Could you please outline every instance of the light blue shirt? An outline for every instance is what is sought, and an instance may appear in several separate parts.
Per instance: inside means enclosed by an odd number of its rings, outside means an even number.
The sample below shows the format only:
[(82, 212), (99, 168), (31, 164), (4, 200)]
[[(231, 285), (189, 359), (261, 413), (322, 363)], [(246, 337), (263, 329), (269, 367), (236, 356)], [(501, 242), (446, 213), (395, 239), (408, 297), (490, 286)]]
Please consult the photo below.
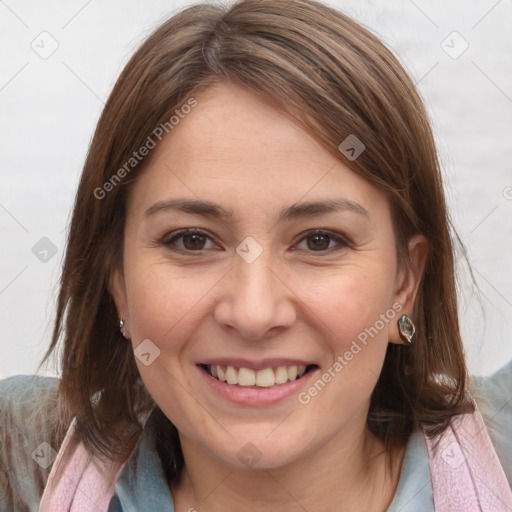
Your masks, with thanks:
[[(0, 381), (0, 512), (37, 512), (40, 496), (37, 480), (46, 479), (52, 467), (43, 470), (35, 464), (31, 454), (45, 436), (32, 429), (30, 419), (36, 405), (46, 398), (54, 400), (58, 380), (48, 377), (18, 375)], [(142, 433), (130, 458), (125, 465), (115, 486), (115, 492), (109, 507), (109, 512), (174, 512), (173, 501), (157, 450), (153, 417), (149, 416)], [(491, 377), (474, 377), (472, 391), (484, 419), (489, 435), (512, 488), (512, 361)], [(434, 512), (433, 498), (428, 455), (423, 433), (418, 430), (410, 436), (402, 465), (399, 483), (393, 500), (387, 512)], [(8, 509), (6, 495), (10, 491), (22, 496), (23, 506)]]

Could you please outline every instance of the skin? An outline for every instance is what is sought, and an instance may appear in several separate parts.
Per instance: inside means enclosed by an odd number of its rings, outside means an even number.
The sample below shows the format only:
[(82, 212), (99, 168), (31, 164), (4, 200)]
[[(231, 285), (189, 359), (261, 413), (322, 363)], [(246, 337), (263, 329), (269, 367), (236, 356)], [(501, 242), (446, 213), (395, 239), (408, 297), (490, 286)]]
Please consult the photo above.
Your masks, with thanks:
[[(148, 367), (135, 358), (143, 381), (157, 404), (178, 429), (186, 466), (179, 486), (170, 485), (176, 510), (293, 510), (385, 510), (395, 493), (404, 447), (389, 453), (366, 427), (369, 400), (381, 370), (388, 342), (402, 343), (395, 322), (402, 313), (411, 313), (426, 258), (427, 244), (424, 236), (417, 235), (409, 241), (410, 267), (402, 270), (397, 265), (394, 231), (388, 201), (379, 190), (344, 165), (342, 154), (337, 160), (292, 121), (248, 91), (235, 85), (218, 84), (197, 96), (198, 104), (154, 150), (150, 164), (140, 177), (128, 197), (123, 268), (113, 273), (112, 292), (134, 349), (146, 338), (161, 350), (159, 355)], [(216, 395), (200, 376), (196, 362), (213, 357), (241, 357), (253, 360), (278, 357), (296, 358), (317, 363), (320, 377), (361, 333), (398, 302), (403, 308), (307, 405), (299, 403), (295, 395), (271, 406), (235, 405)], [(364, 207), (366, 215), (347, 210), (284, 221), (276, 219), (281, 210), (293, 203), (342, 197)], [(210, 200), (234, 212), (231, 220), (221, 220), (170, 210), (144, 215), (153, 204), (175, 198)], [(235, 250), (248, 235), (255, 239), (264, 252), (249, 264)], [(236, 455), (247, 442), (256, 446), (262, 457), (253, 468), (245, 466)], [(170, 245), (163, 243), (183, 228), (196, 228), (206, 232), (206, 239), (179, 238)], [(348, 245), (327, 234), (318, 249), (307, 230), (322, 228), (348, 240)], [(392, 472), (385, 463), (395, 461)]]

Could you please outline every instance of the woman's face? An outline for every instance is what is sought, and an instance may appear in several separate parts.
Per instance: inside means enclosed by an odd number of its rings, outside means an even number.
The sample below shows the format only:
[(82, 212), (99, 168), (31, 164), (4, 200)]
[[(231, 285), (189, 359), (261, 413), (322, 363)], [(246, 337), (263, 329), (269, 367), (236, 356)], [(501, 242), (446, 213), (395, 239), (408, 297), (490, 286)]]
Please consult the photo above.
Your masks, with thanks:
[(421, 267), (423, 241), (417, 236), (411, 243), (412, 271), (398, 270), (390, 207), (383, 193), (343, 165), (343, 154), (335, 159), (294, 123), (244, 89), (219, 84), (196, 97), (198, 103), (154, 149), (151, 164), (136, 182), (128, 201), (124, 247), (124, 272), (118, 271), (113, 282), (114, 298), (131, 340), (142, 379), (157, 404), (178, 429), (182, 440), (208, 456), (232, 466), (278, 467), (297, 460), (314, 450), (332, 448), (364, 434), (370, 396), (380, 373), (388, 342), (401, 343), (395, 324), (402, 313), (411, 313)]

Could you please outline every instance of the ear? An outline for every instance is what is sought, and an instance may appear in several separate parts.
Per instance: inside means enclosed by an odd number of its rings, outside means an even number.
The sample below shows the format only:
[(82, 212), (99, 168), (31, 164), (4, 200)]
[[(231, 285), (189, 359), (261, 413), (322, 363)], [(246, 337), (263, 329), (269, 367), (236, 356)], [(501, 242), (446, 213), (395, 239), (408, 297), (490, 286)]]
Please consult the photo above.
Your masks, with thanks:
[(396, 321), (390, 322), (389, 337), (389, 342), (399, 344), (408, 344), (400, 337), (397, 321), (404, 313), (412, 318), (416, 296), (423, 276), (429, 249), (428, 241), (424, 235), (418, 234), (410, 238), (408, 245), (409, 262), (404, 264), (403, 268), (398, 269), (395, 285), (394, 304), (398, 303), (401, 307), (396, 317)]
[(115, 303), (119, 320), (123, 318), (124, 324), (122, 332), (126, 338), (130, 338), (130, 321), (127, 304), (127, 295), (123, 271), (117, 266), (113, 271), (109, 280), (109, 288)]

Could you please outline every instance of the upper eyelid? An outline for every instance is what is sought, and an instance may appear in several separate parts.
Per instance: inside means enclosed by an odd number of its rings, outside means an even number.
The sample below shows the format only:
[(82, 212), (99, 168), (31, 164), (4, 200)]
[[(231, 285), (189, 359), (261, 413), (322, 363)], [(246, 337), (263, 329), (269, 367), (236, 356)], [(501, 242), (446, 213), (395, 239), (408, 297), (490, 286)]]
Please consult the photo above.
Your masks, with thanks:
[(185, 228), (174, 232), (168, 233), (162, 237), (162, 241), (165, 242), (169, 240), (177, 239), (183, 236), (190, 234), (199, 234), (207, 237), (214, 241), (215, 241), (215, 237), (211, 236), (208, 232), (198, 228)]

